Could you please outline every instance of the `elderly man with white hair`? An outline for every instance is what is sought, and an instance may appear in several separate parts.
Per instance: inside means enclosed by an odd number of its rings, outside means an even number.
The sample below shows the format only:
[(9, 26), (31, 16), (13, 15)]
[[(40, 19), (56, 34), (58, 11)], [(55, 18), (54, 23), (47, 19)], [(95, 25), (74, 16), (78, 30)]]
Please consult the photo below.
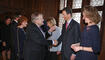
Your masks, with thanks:
[(44, 60), (45, 58), (45, 53), (47, 49), (46, 47), (50, 46), (51, 45), (57, 45), (57, 41), (53, 41), (49, 40), (51, 41), (45, 39), (45, 35), (43, 31), (40, 27), (44, 24), (43, 21), (44, 21), (43, 16), (41, 13), (33, 13), (31, 16), (31, 22), (28, 26), (26, 30), (26, 36), (27, 38), (25, 42), (24, 49), (24, 59), (27, 60)]

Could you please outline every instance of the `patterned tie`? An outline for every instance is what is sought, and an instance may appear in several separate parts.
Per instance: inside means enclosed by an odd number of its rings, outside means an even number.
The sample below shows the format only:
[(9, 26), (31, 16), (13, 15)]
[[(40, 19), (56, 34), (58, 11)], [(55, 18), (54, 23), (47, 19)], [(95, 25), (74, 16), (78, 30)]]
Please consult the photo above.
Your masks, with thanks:
[(68, 24), (66, 21), (66, 29), (67, 31)]

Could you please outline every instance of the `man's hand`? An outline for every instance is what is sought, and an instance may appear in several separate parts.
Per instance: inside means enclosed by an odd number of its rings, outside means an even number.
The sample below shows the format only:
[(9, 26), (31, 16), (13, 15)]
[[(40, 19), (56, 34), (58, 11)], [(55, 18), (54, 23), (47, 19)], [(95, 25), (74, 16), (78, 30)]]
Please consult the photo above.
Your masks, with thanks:
[(54, 40), (53, 46), (55, 46), (59, 43), (58, 42), (57, 40)]
[(76, 55), (74, 54), (72, 54), (70, 58), (70, 60), (75, 60)]
[(60, 55), (62, 53), (59, 51), (57, 51), (57, 55)]

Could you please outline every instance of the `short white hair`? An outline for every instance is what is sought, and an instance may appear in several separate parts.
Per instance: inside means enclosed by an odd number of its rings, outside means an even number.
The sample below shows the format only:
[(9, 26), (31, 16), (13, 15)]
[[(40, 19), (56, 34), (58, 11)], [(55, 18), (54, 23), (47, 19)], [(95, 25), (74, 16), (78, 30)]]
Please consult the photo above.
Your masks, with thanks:
[(39, 19), (39, 15), (40, 15), (44, 16), (40, 13), (36, 12), (34, 13), (32, 13), (31, 17), (31, 21), (34, 22), (34, 21)]

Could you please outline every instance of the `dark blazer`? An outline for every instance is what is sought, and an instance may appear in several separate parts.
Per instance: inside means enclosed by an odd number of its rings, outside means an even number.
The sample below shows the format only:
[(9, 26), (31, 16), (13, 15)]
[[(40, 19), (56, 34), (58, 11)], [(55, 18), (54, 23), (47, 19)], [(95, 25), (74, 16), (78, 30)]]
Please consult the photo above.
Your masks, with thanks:
[(17, 38), (18, 38), (17, 42), (17, 46), (16, 49), (17, 47), (16, 53), (20, 54), (19, 55), (19, 59), (18, 57), (19, 60), (23, 60), (23, 52), (24, 42), (26, 39), (26, 34), (23, 28), (18, 28), (17, 31), (18, 29), (17, 36), (18, 34)]
[(12, 21), (11, 25), (10, 23), (10, 28), (11, 40), (10, 44), (11, 52), (11, 60), (16, 60), (16, 54), (17, 56), (16, 52), (17, 40), (17, 27), (18, 23), (14, 21)]
[(64, 24), (62, 29), (62, 33), (59, 39), (58, 40), (59, 43), (62, 42), (62, 50), (61, 48), (62, 55), (62, 59), (65, 60), (70, 60), (70, 58), (71, 54), (76, 53), (70, 48), (71, 44), (78, 43), (80, 40), (80, 27), (79, 23), (78, 23), (72, 19), (67, 28), (67, 31), (65, 26), (66, 24), (67, 23)]
[(91, 26), (86, 26), (81, 34), (81, 40), (80, 45), (86, 47), (92, 47), (93, 51), (94, 52), (82, 51), (82, 50), (77, 52), (76, 57), (76, 59), (74, 60), (98, 60), (98, 56), (100, 52), (101, 46), (101, 42), (100, 44), (101, 41), (100, 36), (99, 29), (97, 25), (93, 25)]
[(15, 41), (17, 41), (17, 25), (19, 24), (14, 21), (12, 21), (12, 23), (10, 25), (11, 39), (11, 48), (12, 48), (16, 47), (13, 45), (15, 45)]
[(1, 38), (2, 42), (5, 42), (6, 44), (7, 45), (3, 48), (4, 50), (7, 49), (7, 51), (10, 47), (10, 40), (11, 42), (10, 37), (10, 25), (3, 24), (2, 26), (1, 33)]
[(37, 28), (37, 25), (33, 23), (32, 23), (30, 24), (29, 24), (26, 30), (26, 36), (27, 38), (25, 42), (24, 49), (24, 59), (27, 60), (44, 60), (45, 57), (45, 53), (47, 49), (46, 47), (47, 47), (52, 44), (52, 41), (50, 41), (46, 40), (44, 36), (39, 28), (38, 26)]

